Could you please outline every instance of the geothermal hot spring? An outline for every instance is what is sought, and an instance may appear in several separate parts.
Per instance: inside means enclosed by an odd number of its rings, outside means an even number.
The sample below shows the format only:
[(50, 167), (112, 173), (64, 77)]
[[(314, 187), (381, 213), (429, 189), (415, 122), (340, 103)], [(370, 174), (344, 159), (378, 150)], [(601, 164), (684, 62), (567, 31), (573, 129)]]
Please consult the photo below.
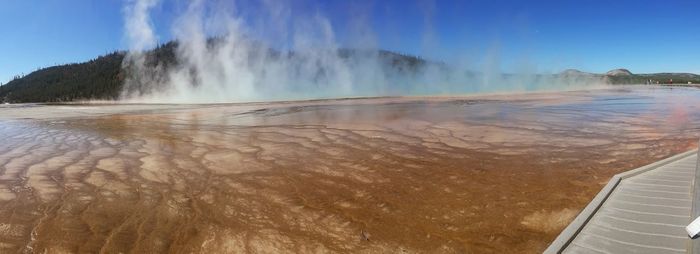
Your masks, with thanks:
[(103, 104), (59, 105), (3, 105), (0, 112), (0, 253), (30, 252), (45, 253), (79, 252), (84, 253), (192, 253), (375, 252), (477, 252), (541, 252), (613, 175), (696, 147), (698, 136), (700, 89), (639, 86), (583, 91), (461, 97), (396, 97), (263, 103), (176, 105)]

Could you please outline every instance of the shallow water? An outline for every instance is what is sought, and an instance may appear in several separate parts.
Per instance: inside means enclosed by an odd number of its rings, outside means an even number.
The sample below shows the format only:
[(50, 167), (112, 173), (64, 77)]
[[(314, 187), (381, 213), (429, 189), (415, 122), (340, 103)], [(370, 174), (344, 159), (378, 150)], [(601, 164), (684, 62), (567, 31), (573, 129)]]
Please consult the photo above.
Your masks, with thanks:
[(389, 98), (276, 103), (197, 105), (114, 105), (0, 106), (0, 252), (133, 252), (137, 253), (244, 252), (289, 252), (502, 252), (515, 249), (527, 252), (541, 252), (608, 180), (611, 175), (696, 147), (700, 120), (700, 90), (629, 87), (620, 89), (540, 94), (469, 97)]

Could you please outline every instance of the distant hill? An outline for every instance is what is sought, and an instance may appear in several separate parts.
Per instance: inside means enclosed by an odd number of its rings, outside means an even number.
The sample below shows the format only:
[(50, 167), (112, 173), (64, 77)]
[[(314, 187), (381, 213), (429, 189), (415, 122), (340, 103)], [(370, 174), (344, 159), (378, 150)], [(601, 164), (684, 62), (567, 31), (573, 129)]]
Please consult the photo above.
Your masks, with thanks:
[[(24, 76), (15, 78), (6, 84), (0, 87), (0, 102), (20, 103), (39, 102), (66, 102), (80, 100), (111, 100), (118, 99), (122, 91), (125, 77), (129, 74), (130, 68), (122, 65), (126, 52), (119, 51), (85, 62), (55, 66), (41, 69)], [(406, 55), (384, 50), (374, 51), (350, 49), (340, 49), (336, 52), (340, 58), (349, 59), (366, 54), (375, 54), (387, 68), (391, 68), (397, 71), (409, 73), (414, 72), (426, 65), (427, 61), (418, 57)], [(177, 42), (169, 42), (146, 52), (146, 66), (153, 66), (160, 65), (166, 69), (177, 64), (176, 54)], [(280, 52), (269, 49), (265, 53), (272, 57), (283, 57)], [(290, 52), (286, 57), (295, 58), (294, 52)], [(216, 43), (216, 39), (209, 39), (209, 43)], [(439, 63), (432, 63), (438, 66), (443, 66)]]
[(662, 73), (640, 74), (635, 74), (628, 70), (620, 68), (622, 69), (617, 69), (611, 70), (603, 74), (600, 74), (584, 72), (574, 69), (567, 69), (556, 75), (567, 77), (574, 76), (585, 76), (601, 78), (609, 84), (658, 84), (669, 84), (672, 79), (672, 84), (681, 85), (687, 85), (689, 81), (693, 84), (700, 84), (700, 75), (689, 73)]
[[(64, 102), (80, 100), (111, 100), (118, 99), (122, 91), (125, 78), (129, 73), (129, 66), (123, 66), (123, 61), (126, 55), (122, 50), (102, 56), (86, 62), (62, 65), (45, 68), (36, 71), (22, 77), (18, 77), (0, 87), (0, 102), (20, 103), (35, 102)], [(571, 78), (589, 77), (600, 78), (611, 84), (643, 84), (651, 82), (667, 83), (672, 79), (674, 84), (686, 84), (690, 82), (700, 85), (700, 75), (688, 73), (672, 73), (634, 74), (625, 69), (612, 70), (604, 74), (596, 74), (570, 69), (555, 75)], [(415, 73), (426, 66), (432, 65), (444, 70), (450, 69), (446, 64), (427, 61), (418, 57), (406, 55), (384, 50), (375, 51), (351, 49), (340, 49), (336, 52), (340, 58), (350, 61), (355, 57), (371, 54), (381, 61), (382, 68), (407, 74)], [(159, 65), (166, 69), (177, 64), (175, 51), (177, 47), (177, 42), (169, 42), (146, 52), (146, 66), (153, 66)], [(288, 57), (292, 61), (304, 61), (292, 52), (286, 55), (271, 49), (261, 50), (272, 57)], [(467, 72), (469, 76), (480, 75), (475, 72)], [(216, 43), (216, 39), (211, 39), (208, 43)]]
[(16, 78), (0, 87), (0, 102), (56, 102), (90, 98), (103, 99), (114, 99), (118, 97), (123, 83), (123, 76), (121, 70), (121, 66), (124, 56), (124, 52), (116, 52), (82, 63), (62, 65), (40, 69), (25, 76)]
[(700, 84), (700, 75), (689, 73), (663, 73), (641, 74), (634, 74), (625, 69), (615, 69), (617, 70), (612, 70), (606, 73), (606, 77), (609, 83), (614, 84), (678, 84), (685, 85), (689, 82), (693, 84)]
[(616, 69), (609, 71), (604, 75), (609, 76), (629, 76), (633, 75), (629, 70), (625, 69)]
[(579, 70), (573, 69), (568, 69), (559, 73), (558, 76), (569, 77), (576, 77), (587, 76), (598, 77), (602, 77), (602, 75), (592, 73), (584, 72)]

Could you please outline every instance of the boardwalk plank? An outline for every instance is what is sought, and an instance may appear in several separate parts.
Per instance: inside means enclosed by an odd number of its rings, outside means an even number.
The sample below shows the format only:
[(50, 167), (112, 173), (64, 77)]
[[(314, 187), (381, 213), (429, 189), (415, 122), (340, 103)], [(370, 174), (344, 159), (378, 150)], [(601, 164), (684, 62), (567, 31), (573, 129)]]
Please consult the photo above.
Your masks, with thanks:
[(668, 221), (663, 220), (653, 222), (656, 224), (646, 223), (635, 219), (630, 220), (613, 216), (607, 216), (603, 215), (598, 217), (596, 221), (591, 222), (590, 224), (617, 229), (633, 231), (641, 233), (650, 234), (665, 235), (673, 237), (684, 237), (684, 227), (669, 223)]
[(578, 235), (577, 239), (589, 246), (594, 246), (598, 249), (600, 249), (610, 253), (647, 253), (651, 254), (668, 253), (685, 253), (685, 249), (677, 248), (668, 249), (668, 248), (642, 244), (628, 243), (620, 240), (592, 234), (585, 232)]
[(687, 218), (684, 216), (664, 216), (664, 222), (658, 222), (659, 214), (652, 214), (642, 213), (631, 211), (618, 210), (614, 209), (607, 209), (603, 211), (599, 211), (599, 213), (616, 218), (620, 220), (634, 220), (638, 221), (642, 223), (653, 225), (673, 225), (683, 227), (687, 224)]
[(685, 199), (681, 197), (676, 197), (672, 198), (668, 197), (664, 197), (641, 195), (634, 193), (616, 193), (615, 198), (618, 199), (622, 199), (626, 201), (638, 203), (645, 203), (659, 205), (664, 205), (678, 207), (682, 207), (690, 209), (689, 205), (691, 200), (687, 198)]

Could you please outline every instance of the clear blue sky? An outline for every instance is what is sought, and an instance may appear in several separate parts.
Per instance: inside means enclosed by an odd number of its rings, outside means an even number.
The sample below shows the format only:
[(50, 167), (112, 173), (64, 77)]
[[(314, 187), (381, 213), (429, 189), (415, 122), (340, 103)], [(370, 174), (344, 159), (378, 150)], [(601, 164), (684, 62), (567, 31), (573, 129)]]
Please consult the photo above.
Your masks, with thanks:
[[(489, 55), (497, 56), (504, 71), (515, 69), (522, 63), (535, 66), (540, 71), (556, 71), (573, 68), (594, 72), (603, 72), (615, 68), (625, 67), (637, 73), (673, 71), (700, 73), (700, 0), (664, 1), (633, 0), (629, 1), (525, 1), (395, 0), (355, 1), (333, 0), (291, 0), (292, 14), (317, 12), (330, 19), (340, 43), (349, 45), (353, 39), (348, 37), (350, 24), (359, 19), (368, 24), (376, 44), (381, 48), (454, 62), (463, 60), (474, 62)], [(0, 2), (0, 82), (5, 83), (14, 75), (30, 73), (40, 67), (84, 61), (109, 52), (129, 47), (123, 36), (123, 0), (5, 0)], [(170, 39), (170, 23), (183, 8), (184, 0), (161, 0), (161, 4), (152, 13), (160, 42)], [(239, 0), (237, 4), (242, 13), (251, 18), (257, 14), (252, 0)]]

